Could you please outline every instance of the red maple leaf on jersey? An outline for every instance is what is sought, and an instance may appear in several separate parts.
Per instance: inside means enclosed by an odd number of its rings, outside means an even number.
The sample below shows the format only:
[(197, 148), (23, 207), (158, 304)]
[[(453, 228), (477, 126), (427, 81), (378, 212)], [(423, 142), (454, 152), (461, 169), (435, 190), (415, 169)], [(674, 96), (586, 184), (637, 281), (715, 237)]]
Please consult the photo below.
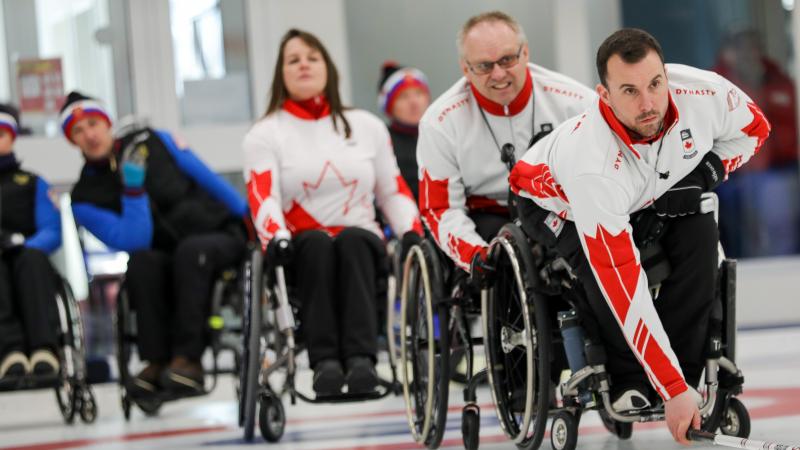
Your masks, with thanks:
[(325, 179), (332, 175), (338, 182), (344, 190), (349, 190), (348, 196), (343, 205), (343, 215), (347, 215), (352, 207), (351, 203), (353, 200), (358, 183), (358, 179), (346, 180), (331, 161), (326, 161), (318, 179), (314, 182), (302, 181), (306, 201), (311, 200), (315, 191), (319, 189)]

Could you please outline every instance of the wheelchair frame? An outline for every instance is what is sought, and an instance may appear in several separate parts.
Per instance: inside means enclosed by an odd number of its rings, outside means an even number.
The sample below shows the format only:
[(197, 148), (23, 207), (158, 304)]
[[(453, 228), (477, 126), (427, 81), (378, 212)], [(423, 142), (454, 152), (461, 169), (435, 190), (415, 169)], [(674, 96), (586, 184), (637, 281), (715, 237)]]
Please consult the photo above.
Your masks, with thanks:
[[(241, 322), (234, 317), (230, 320), (226, 319), (224, 312), (225, 307), (233, 308), (234, 312), (242, 306), (225, 301), (234, 298), (241, 298), (236, 270), (231, 268), (221, 272), (213, 284), (208, 324), (209, 338), (209, 347), (212, 353), (212, 371), (206, 375), (211, 377), (211, 386), (195, 396), (206, 395), (216, 388), (218, 374), (239, 374), (241, 362), (241, 351), (239, 347), (239, 337), (229, 338), (229, 336), (241, 333)], [(128, 393), (128, 387), (134, 378), (129, 370), (132, 348), (136, 343), (137, 331), (135, 318), (124, 280), (123, 279), (118, 295), (115, 317), (114, 315), (117, 347), (116, 357), (119, 374), (118, 383), (120, 390), (120, 400), (125, 420), (130, 420), (132, 406), (136, 405), (148, 416), (156, 416), (164, 403), (192, 396), (173, 394), (165, 391), (150, 398), (135, 398)], [(229, 349), (234, 355), (234, 367), (230, 369), (219, 369), (218, 364), (219, 353)], [(236, 390), (239, 391), (239, 384), (235, 383)]]
[(97, 403), (92, 389), (87, 380), (84, 335), (84, 329), (77, 301), (68, 282), (63, 277), (57, 275), (56, 307), (59, 326), (58, 333), (59, 347), (56, 352), (60, 365), (60, 371), (56, 376), (40, 377), (29, 375), (6, 381), (0, 385), (0, 392), (54, 388), (58, 407), (66, 424), (72, 424), (77, 414), (85, 424), (95, 422), (97, 415)]
[[(724, 434), (747, 438), (750, 429), (749, 416), (745, 407), (735, 396), (741, 393), (743, 376), (735, 364), (735, 261), (726, 259), (720, 248), (719, 290), (714, 311), (711, 315), (721, 321), (721, 333), (710, 337), (705, 370), (706, 393), (700, 411), (703, 421), (703, 431), (713, 431), (719, 428)], [(585, 367), (571, 374), (570, 378), (558, 387), (563, 400), (562, 406), (547, 410), (547, 416), (538, 421), (531, 439), (540, 443), (544, 435), (544, 424), (548, 415), (553, 418), (551, 428), (551, 444), (555, 450), (573, 450), (577, 444), (579, 418), (583, 411), (593, 409), (599, 412), (606, 428), (621, 439), (630, 439), (633, 422), (664, 421), (663, 405), (630, 414), (617, 413), (611, 406), (609, 378), (604, 366), (605, 353), (600, 345), (587, 346)], [(548, 306), (541, 299), (546, 295), (562, 295), (575, 278), (566, 266), (558, 263), (558, 258), (542, 265), (542, 246), (530, 246), (521, 229), (516, 225), (506, 226), (490, 245), (491, 262), (497, 263), (501, 252), (511, 261), (513, 275), (518, 278), (528, 278), (533, 282), (527, 288), (534, 304)], [(486, 312), (494, 301), (491, 288), (484, 290), (484, 326), (486, 330), (484, 338), (488, 341), (508, 341), (508, 333), (491, 333), (491, 326), (486, 323)], [(546, 333), (526, 327), (522, 336), (545, 336), (549, 342), (538, 339), (534, 340), (535, 349), (548, 348), (560, 341), (554, 332)], [(496, 411), (503, 426), (503, 416), (508, 415), (507, 405), (495, 398)], [(551, 386), (539, 386), (534, 394), (541, 398), (552, 398)], [(583, 405), (579, 399), (581, 389), (591, 393), (593, 401)], [(503, 427), (508, 437), (518, 442), (520, 436)], [(492, 352), (487, 352), (487, 363), (490, 367), (500, 363), (492, 360)], [(536, 264), (531, 266), (532, 261), (523, 255), (538, 255)], [(490, 375), (493, 395), (498, 388)], [(530, 384), (525, 393), (530, 396)], [(530, 347), (531, 342), (525, 342), (525, 347)]]
[[(258, 414), (260, 431), (266, 442), (278, 442), (285, 431), (286, 415), (281, 399), (282, 395), (288, 395), (292, 405), (296, 404), (297, 399), (310, 403), (343, 403), (379, 399), (400, 392), (393, 360), (390, 355), (391, 380), (379, 378), (379, 390), (369, 393), (345, 393), (328, 396), (314, 396), (305, 394), (295, 386), (297, 368), (295, 357), (305, 349), (296, 339), (296, 324), (285, 277), (284, 267), (277, 265), (271, 268), (266, 266), (262, 248), (253, 249), (245, 267), (245, 304), (243, 326), (243, 341), (244, 345), (240, 375), (239, 410), (239, 424), (243, 429), (244, 440), (250, 442), (254, 437), (256, 418)], [(389, 287), (396, 286), (396, 280), (391, 280), (396, 272), (391, 269)], [(283, 374), (279, 387), (272, 377)], [(266, 272), (274, 268), (274, 273)]]

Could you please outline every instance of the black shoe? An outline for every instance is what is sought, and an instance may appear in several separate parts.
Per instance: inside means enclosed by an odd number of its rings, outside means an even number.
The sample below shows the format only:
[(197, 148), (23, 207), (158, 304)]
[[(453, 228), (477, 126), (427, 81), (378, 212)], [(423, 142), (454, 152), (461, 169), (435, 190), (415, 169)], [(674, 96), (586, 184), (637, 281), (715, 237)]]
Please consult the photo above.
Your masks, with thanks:
[(135, 377), (131, 381), (130, 386), (127, 387), (129, 395), (134, 398), (149, 398), (155, 396), (161, 389), (160, 377), (163, 372), (165, 367), (164, 363), (155, 362), (149, 364)]
[(314, 368), (313, 385), (313, 390), (320, 396), (335, 395), (340, 394), (344, 383), (344, 375), (340, 361), (333, 359), (325, 359), (316, 363)]
[(161, 375), (160, 380), (164, 389), (182, 396), (186, 396), (199, 395), (204, 393), (204, 378), (205, 374), (202, 366), (199, 361), (194, 361), (182, 356), (176, 356), (171, 362), (169, 366)]
[(38, 349), (32, 353), (29, 359), (30, 361), (31, 373), (36, 376), (53, 376), (57, 375), (60, 369), (59, 361), (53, 352), (47, 349)]
[(20, 378), (30, 371), (30, 363), (26, 355), (18, 351), (12, 351), (6, 355), (0, 362), (0, 380), (5, 379)]
[(346, 363), (347, 371), (345, 378), (348, 388), (348, 393), (368, 393), (374, 391), (378, 383), (378, 378), (373, 360), (369, 357), (365, 356), (354, 356), (347, 359)]

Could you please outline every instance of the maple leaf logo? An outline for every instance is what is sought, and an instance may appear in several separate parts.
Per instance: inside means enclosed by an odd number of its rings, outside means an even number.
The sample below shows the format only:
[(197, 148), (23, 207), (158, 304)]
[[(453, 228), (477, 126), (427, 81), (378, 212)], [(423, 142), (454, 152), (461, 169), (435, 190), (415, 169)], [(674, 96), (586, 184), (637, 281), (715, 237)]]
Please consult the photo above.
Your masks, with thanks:
[(350, 202), (353, 202), (358, 184), (358, 179), (346, 180), (339, 170), (335, 166), (331, 161), (326, 161), (318, 179), (314, 182), (302, 182), (303, 188), (305, 195), (305, 201), (311, 201), (315, 192), (325, 183), (328, 189), (336, 187), (326, 183), (326, 180), (334, 180), (343, 190), (347, 191), (347, 197), (343, 205), (343, 215), (347, 215), (353, 206)]

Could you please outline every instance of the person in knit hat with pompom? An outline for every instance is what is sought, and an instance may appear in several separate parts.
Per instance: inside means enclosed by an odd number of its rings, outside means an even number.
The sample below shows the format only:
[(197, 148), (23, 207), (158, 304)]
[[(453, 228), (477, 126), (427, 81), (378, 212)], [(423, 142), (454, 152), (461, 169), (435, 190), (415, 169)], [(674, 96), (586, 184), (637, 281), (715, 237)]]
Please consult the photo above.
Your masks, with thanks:
[(431, 98), (427, 78), (419, 69), (399, 66), (395, 61), (386, 61), (383, 66), (379, 88), (378, 105), (381, 110), (390, 120), (389, 129), (396, 157), (402, 176), (411, 189), (415, 198), (418, 199), (418, 180), (416, 154), (419, 121), (430, 103)]

